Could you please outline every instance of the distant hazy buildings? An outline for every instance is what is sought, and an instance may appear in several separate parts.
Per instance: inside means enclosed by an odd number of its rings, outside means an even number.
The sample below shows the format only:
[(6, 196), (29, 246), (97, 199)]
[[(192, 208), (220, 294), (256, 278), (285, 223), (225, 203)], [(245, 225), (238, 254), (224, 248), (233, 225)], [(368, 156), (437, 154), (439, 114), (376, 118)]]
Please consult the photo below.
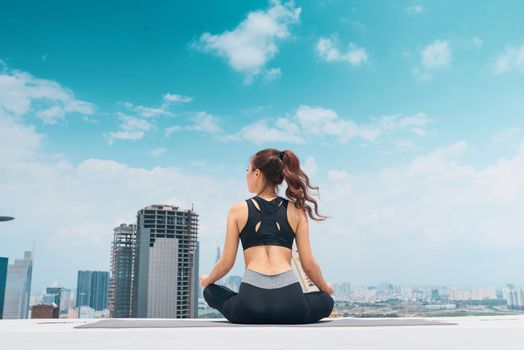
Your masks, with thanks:
[(178, 207), (167, 205), (152, 205), (137, 211), (137, 227), (132, 295), (132, 317), (165, 318), (196, 318), (198, 314), (198, 298), (199, 284), (198, 267), (199, 253), (197, 236), (198, 232), (198, 215), (192, 210), (181, 211)]
[(105, 271), (78, 271), (77, 284), (76, 307), (84, 306), (88, 306), (97, 311), (107, 309), (108, 303), (109, 272)]
[(133, 271), (134, 255), (136, 239), (136, 225), (132, 224), (122, 224), (114, 229), (111, 253), (111, 274), (109, 292), (109, 307), (111, 318), (127, 318), (131, 317), (131, 310)]
[(449, 300), (477, 300), (496, 299), (496, 289), (493, 287), (464, 288), (455, 288), (453, 287), (449, 289)]
[(58, 307), (60, 308), (61, 303), (62, 287), (47, 287), (45, 292), (42, 297), (42, 304), (47, 304), (49, 305), (54, 304)]
[[(221, 256), (221, 252), (220, 245), (217, 244), (216, 250), (216, 254), (215, 265), (218, 262)], [(224, 277), (223, 277), (213, 282), (216, 284), (224, 284)]]
[(42, 319), (59, 318), (59, 308), (56, 304), (52, 303), (53, 304), (43, 304), (33, 305), (31, 309), (31, 318), (34, 319)]
[(458, 305), (454, 304), (424, 304), (422, 306), (424, 310), (449, 310), (456, 309)]
[(62, 314), (66, 314), (68, 313), (70, 308), (74, 307), (73, 300), (74, 302), (73, 294), (72, 290), (67, 288), (61, 288), (60, 298), (60, 302), (59, 307), (61, 315)]
[(513, 284), (508, 284), (506, 288), (503, 289), (503, 297), (506, 301), (508, 309), (520, 310), (524, 310), (524, 288), (515, 288)]
[(7, 277), (8, 262), (8, 258), (4, 257), (0, 257), (0, 319), (2, 319), (4, 306), (5, 292)]
[(351, 283), (347, 282), (344, 282), (340, 283), (335, 283), (333, 286), (334, 292), (339, 298), (344, 299), (348, 298), (351, 294)]
[(25, 251), (23, 259), (15, 259), (14, 264), (8, 265), (5, 293), (3, 316), (4, 319), (24, 319), (28, 318), (29, 304), (32, 274), (32, 266), (33, 264), (31, 251)]
[(223, 280), (223, 285), (236, 292), (240, 291), (239, 290), (240, 284), (241, 284), (242, 276), (236, 275), (230, 275), (230, 276), (220, 279)]

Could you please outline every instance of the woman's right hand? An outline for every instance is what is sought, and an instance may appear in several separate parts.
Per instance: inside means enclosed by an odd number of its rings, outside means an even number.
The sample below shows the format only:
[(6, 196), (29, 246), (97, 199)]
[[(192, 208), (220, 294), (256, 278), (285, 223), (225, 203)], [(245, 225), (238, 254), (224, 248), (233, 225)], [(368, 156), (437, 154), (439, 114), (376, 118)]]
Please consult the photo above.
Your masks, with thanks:
[(333, 294), (334, 290), (333, 292), (333, 288), (331, 284), (332, 283), (326, 282), (326, 288), (322, 291), (330, 295)]

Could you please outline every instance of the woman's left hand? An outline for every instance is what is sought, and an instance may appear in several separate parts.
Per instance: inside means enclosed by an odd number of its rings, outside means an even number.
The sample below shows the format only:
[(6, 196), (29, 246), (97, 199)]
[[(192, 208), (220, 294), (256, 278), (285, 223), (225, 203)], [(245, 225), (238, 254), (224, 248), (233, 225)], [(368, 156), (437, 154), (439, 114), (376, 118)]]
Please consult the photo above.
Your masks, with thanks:
[(207, 279), (208, 275), (201, 275), (200, 278), (200, 284), (202, 288), (203, 288), (207, 287), (208, 283), (207, 284)]

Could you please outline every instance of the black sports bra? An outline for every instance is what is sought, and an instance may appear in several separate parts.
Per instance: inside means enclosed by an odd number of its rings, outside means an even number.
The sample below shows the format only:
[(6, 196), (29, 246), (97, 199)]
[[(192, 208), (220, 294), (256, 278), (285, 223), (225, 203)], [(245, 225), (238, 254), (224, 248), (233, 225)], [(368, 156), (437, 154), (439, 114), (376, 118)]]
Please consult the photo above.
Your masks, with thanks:
[[(292, 249), (293, 241), (295, 237), (294, 232), (288, 222), (287, 215), (288, 200), (279, 196), (270, 201), (268, 201), (258, 196), (255, 196), (246, 200), (248, 207), (248, 218), (247, 222), (240, 233), (241, 242), (244, 250), (251, 247), (261, 245), (274, 245), (283, 246)], [(253, 202), (255, 200), (259, 207), (258, 209)]]

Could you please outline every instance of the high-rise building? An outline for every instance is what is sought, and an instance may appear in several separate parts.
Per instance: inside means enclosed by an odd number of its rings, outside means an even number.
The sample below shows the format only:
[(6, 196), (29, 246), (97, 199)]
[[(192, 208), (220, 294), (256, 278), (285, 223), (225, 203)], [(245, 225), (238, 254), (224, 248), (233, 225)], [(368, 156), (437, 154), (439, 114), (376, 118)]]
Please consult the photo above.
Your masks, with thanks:
[(28, 318), (32, 271), (33, 260), (32, 259), (32, 251), (24, 251), (24, 259), (15, 259), (14, 264), (8, 265), (3, 316), (4, 319), (24, 319)]
[(42, 297), (42, 304), (55, 304), (60, 310), (62, 292), (63, 288), (61, 287), (47, 287), (45, 292)]
[(61, 287), (60, 300), (59, 309), (61, 314), (67, 314), (69, 310), (69, 308), (74, 306), (72, 303), (73, 300), (72, 296), (73, 297), (71, 289), (66, 289), (68, 288)]
[(5, 292), (7, 277), (8, 262), (8, 258), (4, 257), (0, 257), (0, 319), (2, 319), (4, 306)]
[(126, 318), (131, 317), (131, 299), (133, 271), (134, 251), (136, 239), (136, 225), (132, 224), (122, 224), (114, 229), (113, 239), (111, 253), (111, 274), (109, 292), (109, 307), (111, 318)]
[(506, 288), (503, 291), (503, 298), (506, 299), (508, 309), (524, 310), (524, 288), (515, 288), (513, 284), (508, 284)]
[(198, 215), (192, 210), (181, 211), (178, 207), (168, 205), (151, 205), (138, 211), (132, 298), (132, 317), (167, 318), (198, 318), (198, 290), (199, 286), (198, 267), (198, 243), (197, 238)]
[(194, 254), (194, 259), (192, 267), (193, 283), (192, 294), (192, 313), (190, 317), (194, 318), (198, 318), (198, 301), (199, 297), (202, 293), (202, 288), (200, 287), (199, 270), (199, 242), (197, 239)]
[[(217, 244), (216, 253), (215, 265), (218, 262), (221, 256), (221, 253), (220, 246), (221, 245)], [(223, 277), (213, 282), (216, 284), (224, 284), (224, 277)]]
[(234, 291), (237, 292), (239, 291), (240, 285), (242, 280), (242, 276), (236, 275), (230, 275), (230, 276), (223, 278), (224, 282), (224, 286), (225, 286)]
[(109, 272), (105, 271), (78, 271), (76, 306), (89, 306), (97, 311), (107, 309), (108, 303)]

